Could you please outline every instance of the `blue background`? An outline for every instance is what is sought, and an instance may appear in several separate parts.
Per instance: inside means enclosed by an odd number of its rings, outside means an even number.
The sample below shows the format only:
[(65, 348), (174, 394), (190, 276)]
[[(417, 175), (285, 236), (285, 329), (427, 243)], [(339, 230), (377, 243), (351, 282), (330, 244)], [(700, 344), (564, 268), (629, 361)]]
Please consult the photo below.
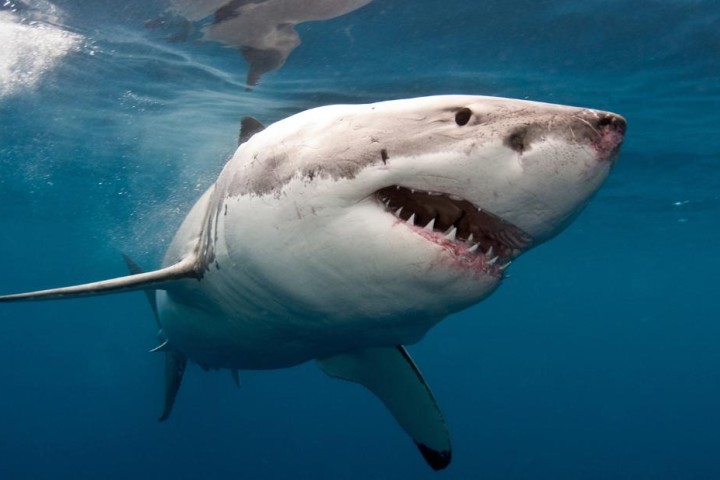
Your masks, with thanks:
[(162, 402), (162, 358), (146, 352), (156, 344), (154, 323), (142, 294), (28, 304), (4, 304), (0, 310), (0, 479), (244, 478), (383, 479), (411, 478), (564, 479), (720, 479), (720, 318), (718, 314), (720, 221), (720, 4), (714, 0), (498, 1), (487, 2), (379, 0), (345, 17), (299, 26), (303, 42), (280, 71), (268, 74), (253, 92), (244, 91), (245, 64), (235, 50), (211, 43), (167, 41), (168, 31), (144, 29), (143, 21), (162, 15), (163, 3), (62, 0), (66, 28), (83, 36), (82, 47), (63, 59), (37, 86), (0, 98), (0, 291), (8, 293), (90, 281), (125, 274), (120, 252), (126, 252), (148, 267), (155, 266), (187, 209), (215, 176), (234, 149), (240, 117), (251, 114), (268, 123), (311, 106), (446, 93), (497, 95), (606, 109), (625, 115), (630, 125), (622, 156), (607, 183), (581, 217), (565, 233), (514, 262), (511, 278), (489, 300), (445, 320), (411, 351), (442, 406), (452, 434), (455, 458), (446, 472), (432, 473), (380, 403), (360, 387), (327, 378), (312, 364), (282, 371), (242, 372), (239, 390), (226, 371), (206, 373), (191, 364), (171, 420), (157, 424)]

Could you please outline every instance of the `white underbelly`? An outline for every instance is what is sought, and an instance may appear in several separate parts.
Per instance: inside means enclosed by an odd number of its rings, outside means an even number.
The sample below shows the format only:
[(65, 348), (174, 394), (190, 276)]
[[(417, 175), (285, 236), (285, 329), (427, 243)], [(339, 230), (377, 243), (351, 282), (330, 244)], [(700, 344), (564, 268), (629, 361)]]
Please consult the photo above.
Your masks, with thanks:
[(363, 348), (412, 344), (420, 340), (424, 335), (440, 318), (432, 320), (416, 316), (388, 318), (326, 318), (308, 313), (293, 313), (291, 308), (280, 312), (268, 311), (258, 307), (242, 308), (237, 304), (227, 300), (220, 302), (205, 302), (198, 296), (184, 295), (177, 300), (165, 291), (158, 291), (157, 300), (160, 319), (164, 333), (172, 347), (180, 351), (192, 360), (207, 368), (254, 369), (272, 369), (293, 366), (313, 359), (327, 357)]

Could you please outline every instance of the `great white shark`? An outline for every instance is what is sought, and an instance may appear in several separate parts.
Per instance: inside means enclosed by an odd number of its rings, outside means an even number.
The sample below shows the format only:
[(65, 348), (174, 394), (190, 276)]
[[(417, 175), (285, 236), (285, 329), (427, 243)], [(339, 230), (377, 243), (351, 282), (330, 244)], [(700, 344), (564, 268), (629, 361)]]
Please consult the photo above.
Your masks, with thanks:
[(65, 298), (139, 290), (147, 292), (163, 339), (158, 349), (166, 356), (166, 400), (162, 420), (170, 414), (188, 358), (205, 368), (237, 370), (286, 368), (314, 359), (328, 375), (360, 383), (376, 394), (415, 442), (432, 469), (442, 469), (450, 463), (451, 445), (443, 416), (431, 392), (404, 346), (418, 342), (437, 322), (486, 298), (500, 285), (510, 262), (527, 250), (553, 237), (571, 222), (604, 181), (616, 161), (627, 125), (622, 116), (595, 110), (501, 98), (453, 95), (407, 99), (362, 105), (334, 105), (307, 110), (264, 128), (250, 117), (243, 122), (240, 145), (215, 182), (190, 210), (169, 246), (160, 269), (144, 273), (128, 258), (131, 275), (82, 285), (2, 296), (0, 302)]

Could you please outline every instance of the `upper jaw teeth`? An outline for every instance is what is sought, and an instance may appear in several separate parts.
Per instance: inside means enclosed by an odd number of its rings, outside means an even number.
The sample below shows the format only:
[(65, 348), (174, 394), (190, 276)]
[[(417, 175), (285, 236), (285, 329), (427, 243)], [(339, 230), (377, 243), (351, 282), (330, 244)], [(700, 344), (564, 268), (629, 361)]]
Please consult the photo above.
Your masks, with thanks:
[[(465, 240), (457, 238), (457, 227), (453, 225), (443, 232), (437, 232), (444, 234), (444, 238), (452, 242), (463, 242), (468, 246), (467, 251), (470, 253), (479, 253), (485, 256), (487, 264), (491, 266), (495, 265), (500, 261), (500, 256), (495, 254), (495, 250), (492, 245), (483, 253), (480, 242), (476, 242), (472, 233)], [(402, 219), (401, 215), (404, 210), (402, 206), (394, 210), (389, 208), (390, 199), (381, 199), (381, 202), (385, 205), (386, 209), (396, 217), (411, 226), (415, 226), (416, 215), (413, 212), (407, 220)], [(426, 231), (435, 231), (435, 225), (438, 218), (433, 218), (422, 228)], [(499, 264), (498, 267), (502, 272), (512, 263), (508, 260), (507, 262)], [(513, 256), (518, 252), (512, 251)]]

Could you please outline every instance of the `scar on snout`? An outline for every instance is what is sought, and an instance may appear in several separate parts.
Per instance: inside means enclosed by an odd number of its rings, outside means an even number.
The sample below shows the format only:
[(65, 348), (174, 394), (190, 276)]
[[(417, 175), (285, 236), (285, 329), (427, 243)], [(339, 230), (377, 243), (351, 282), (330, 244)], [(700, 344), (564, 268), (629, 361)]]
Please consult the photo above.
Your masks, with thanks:
[(387, 161), (389, 158), (388, 154), (386, 149), (381, 149), (381, 157), (384, 164), (387, 164)]

